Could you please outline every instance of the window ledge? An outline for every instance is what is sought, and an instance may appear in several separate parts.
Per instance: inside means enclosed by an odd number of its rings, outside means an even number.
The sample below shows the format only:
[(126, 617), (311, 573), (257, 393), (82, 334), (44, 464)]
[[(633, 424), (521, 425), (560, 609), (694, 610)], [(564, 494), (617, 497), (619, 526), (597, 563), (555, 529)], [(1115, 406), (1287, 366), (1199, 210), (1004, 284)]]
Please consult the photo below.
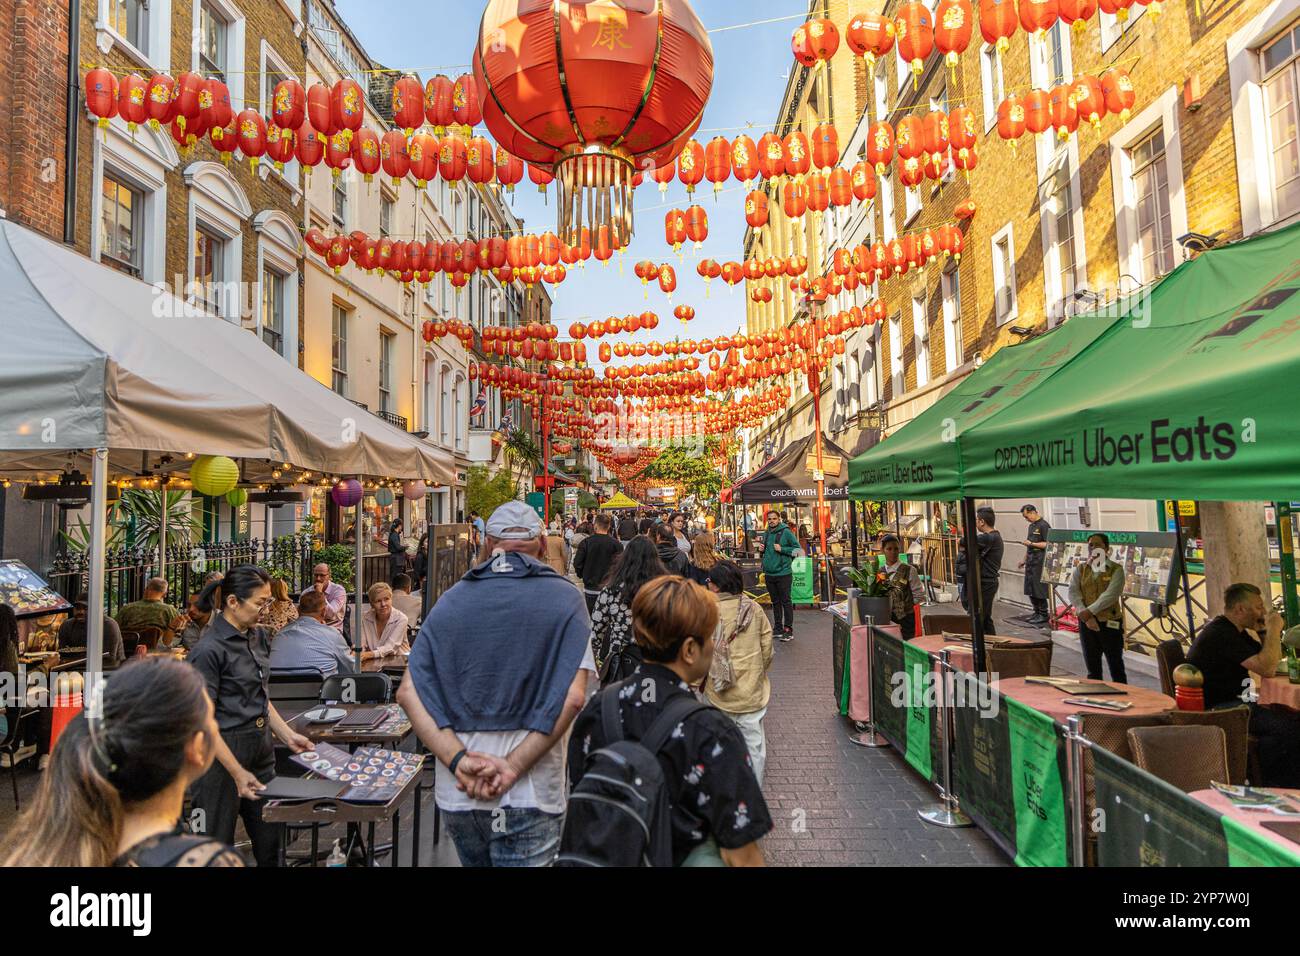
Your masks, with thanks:
[(295, 208), (299, 205), (303, 196), (303, 191), (299, 185), (288, 178), (286, 174), (275, 168), (273, 163), (268, 160), (259, 161), (258, 168), (259, 176), (264, 182), (273, 177), (290, 195), (292, 203)]
[(116, 46), (132, 60), (145, 69), (154, 73), (163, 72), (161, 68), (156, 64), (144, 53), (122, 36), (105, 21), (97, 20), (95, 24), (96, 44), (99, 50), (106, 55)]

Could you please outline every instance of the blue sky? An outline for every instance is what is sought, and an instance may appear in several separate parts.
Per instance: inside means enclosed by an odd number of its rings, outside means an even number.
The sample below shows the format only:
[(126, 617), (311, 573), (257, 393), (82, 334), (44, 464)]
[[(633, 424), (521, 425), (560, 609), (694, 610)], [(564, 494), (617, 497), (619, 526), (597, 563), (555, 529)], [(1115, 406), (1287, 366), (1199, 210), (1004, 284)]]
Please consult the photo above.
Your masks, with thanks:
[[(661, 319), (655, 331), (606, 337), (603, 342), (670, 340), (676, 336), (699, 338), (735, 333), (744, 323), (743, 284), (731, 290), (720, 280), (713, 282), (709, 299), (695, 269), (697, 259), (687, 243), (681, 262), (664, 241), (663, 217), (670, 208), (688, 208), (684, 186), (674, 180), (665, 197), (652, 181), (637, 190), (636, 235), (624, 257), (624, 274), (618, 275), (616, 255), (606, 268), (591, 259), (584, 270), (571, 269), (565, 282), (555, 292), (554, 318), (564, 331), (573, 320), (589, 321), (652, 309)], [(708, 30), (778, 18), (775, 22), (711, 32), (715, 60), (713, 92), (697, 139), (705, 145), (715, 134), (733, 138), (747, 122), (756, 125), (749, 133), (755, 140), (772, 125), (792, 62), (790, 34), (804, 16), (802, 0), (694, 0), (695, 11)], [(484, 5), (475, 1), (336, 0), (337, 8), (372, 58), (391, 68), (417, 71), (424, 81), (439, 71), (454, 76), (459, 66), (468, 69)], [(695, 199), (709, 214), (710, 234), (698, 255), (722, 262), (742, 259), (744, 189), (730, 179), (716, 202), (707, 180), (696, 190)], [(526, 178), (514, 193), (513, 206), (531, 232), (555, 228), (554, 195), (548, 207)], [(674, 263), (679, 285), (671, 304), (653, 283), (647, 301), (631, 267), (642, 258)], [(693, 306), (697, 316), (686, 329), (671, 313), (680, 303)]]

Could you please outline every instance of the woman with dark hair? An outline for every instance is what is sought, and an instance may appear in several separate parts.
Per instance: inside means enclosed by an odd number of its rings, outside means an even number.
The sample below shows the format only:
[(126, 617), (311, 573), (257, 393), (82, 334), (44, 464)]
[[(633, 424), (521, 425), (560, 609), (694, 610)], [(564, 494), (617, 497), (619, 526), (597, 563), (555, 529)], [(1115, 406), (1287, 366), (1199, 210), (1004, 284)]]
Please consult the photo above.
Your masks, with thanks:
[(605, 661), (621, 652), (631, 641), (631, 604), (641, 587), (654, 578), (668, 573), (649, 539), (639, 536), (630, 541), (616, 559), (592, 608), (592, 645), (598, 672), (602, 670)]
[(646, 537), (650, 537), (655, 526), (655, 521), (651, 518), (647, 517), (641, 519), (638, 528), (638, 535)]
[[(259, 792), (275, 775), (273, 734), (297, 753), (311, 748), (310, 739), (293, 731), (270, 703), (268, 691), (270, 648), (266, 630), (256, 624), (262, 611), (272, 600), (269, 575), (254, 565), (240, 565), (227, 571), (222, 579), (206, 586), (197, 601), (200, 609), (215, 612), (209, 628), (188, 659), (203, 678), (215, 706), (215, 716), (220, 735), (215, 741), (216, 761), (192, 789), (194, 807), (204, 812), (204, 832), (225, 843), (233, 843), (236, 819), (243, 818), (258, 866), (275, 866), (278, 862), (282, 826), (263, 822)], [(219, 587), (220, 605), (215, 599)]]
[(678, 545), (676, 534), (670, 524), (661, 524), (655, 526), (651, 536), (655, 544), (658, 555), (669, 573), (679, 575), (683, 577), (687, 577), (688, 560), (685, 552), (681, 551)]
[(199, 673), (187, 665), (164, 657), (131, 662), (103, 680), (101, 705), (76, 716), (60, 735), (33, 804), (24, 812), (0, 850), (0, 866), (127, 866), (172, 867), (243, 866), (241, 857), (227, 845), (208, 836), (185, 834), (180, 821), (186, 788), (203, 775), (212, 762), (218, 737), (212, 706)]
[(400, 519), (395, 519), (391, 524), (387, 540), (387, 548), (390, 558), (390, 567), (389, 578), (406, 571), (408, 563), (408, 558), (402, 538), (403, 525)]

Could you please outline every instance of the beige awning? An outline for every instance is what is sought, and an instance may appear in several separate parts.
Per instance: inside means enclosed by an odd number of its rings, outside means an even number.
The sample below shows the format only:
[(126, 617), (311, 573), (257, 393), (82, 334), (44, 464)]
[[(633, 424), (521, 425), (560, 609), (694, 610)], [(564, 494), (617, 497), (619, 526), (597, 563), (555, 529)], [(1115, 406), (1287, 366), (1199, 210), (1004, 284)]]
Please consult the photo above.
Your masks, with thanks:
[(184, 472), (186, 453), (225, 455), (240, 461), (245, 481), (269, 481), (271, 469), (286, 463), (314, 474), (426, 480), (432, 484), (450, 484), (455, 476), (452, 455), (354, 405), (274, 353), (254, 335), (229, 322), (203, 314), (168, 292), (108, 268), (14, 223), (0, 221), (0, 342), (0, 476), (43, 477), (72, 466), (89, 473), (89, 449), (110, 448), (110, 474), (139, 473), (147, 456), (156, 473), (158, 455), (174, 458), (163, 470)]

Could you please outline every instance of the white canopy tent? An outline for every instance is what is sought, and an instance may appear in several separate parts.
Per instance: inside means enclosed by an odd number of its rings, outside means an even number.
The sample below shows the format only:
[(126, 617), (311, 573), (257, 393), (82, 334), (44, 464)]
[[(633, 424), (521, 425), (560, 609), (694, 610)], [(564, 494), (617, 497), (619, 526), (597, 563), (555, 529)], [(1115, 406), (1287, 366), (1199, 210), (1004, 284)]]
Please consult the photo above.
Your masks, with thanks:
[[(170, 293), (101, 265), (12, 222), (0, 221), (0, 335), (6, 345), (0, 349), (0, 477), (51, 478), (74, 468), (91, 474), (91, 601), (102, 595), (106, 491), (110, 475), (185, 473), (188, 454), (225, 455), (238, 461), (245, 482), (265, 481), (284, 464), (318, 475), (425, 480), (429, 485), (451, 484), (455, 465), (450, 455), (364, 411), (272, 352), (257, 337), (227, 321), (204, 314)], [(88, 671), (99, 671), (102, 616), (93, 614), (89, 618)]]

